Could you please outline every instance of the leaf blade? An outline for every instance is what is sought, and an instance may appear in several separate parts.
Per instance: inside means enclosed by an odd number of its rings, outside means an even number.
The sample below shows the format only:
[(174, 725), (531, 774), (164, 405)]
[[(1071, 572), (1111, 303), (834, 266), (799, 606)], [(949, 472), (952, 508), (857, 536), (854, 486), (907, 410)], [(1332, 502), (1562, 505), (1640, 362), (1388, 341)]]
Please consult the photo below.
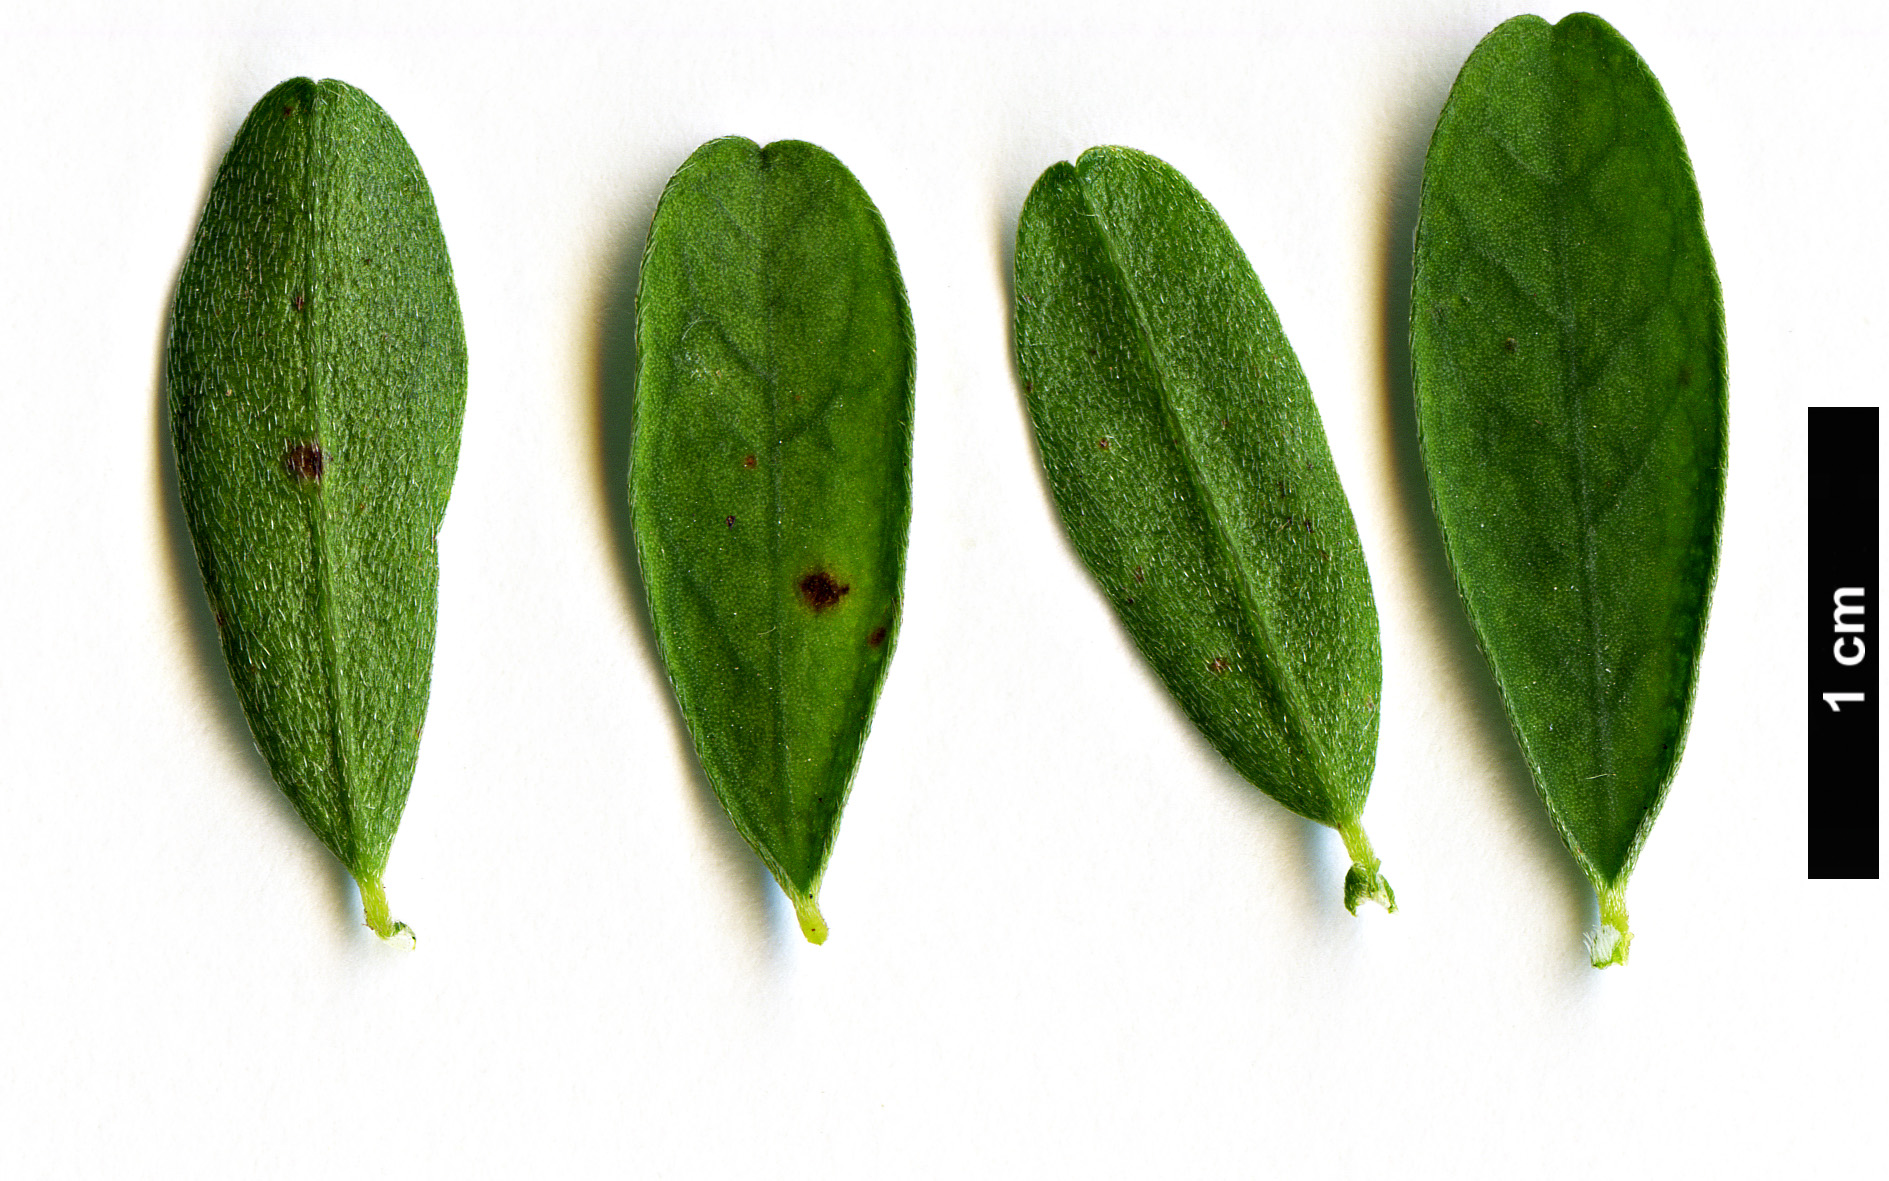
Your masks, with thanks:
[(1656, 80), (1623, 38), (1598, 18), (1579, 13), (1555, 25), (1521, 16), (1492, 31), (1464, 66), (1432, 140), (1421, 200), (1413, 293), (1412, 348), (1420, 444), (1449, 561), (1539, 790), (1562, 837), (1603, 898), (1614, 935), (1597, 959), (1624, 960), (1627, 937), (1621, 893), (1676, 771), (1687, 727), (1717, 559), (1726, 449), (1726, 367), (1722, 308), (1696, 187), (1677, 125)]
[(167, 378), (182, 500), (228, 663), (256, 742), (276, 780), (314, 832), (355, 876), (378, 933), (393, 934), (379, 883), (410, 786), (429, 692), (438, 576), (435, 541), (454, 474), (465, 393), (465, 345), (448, 255), (425, 177), (397, 127), (369, 97), (342, 82), (285, 81), (257, 103), (223, 161), (179, 282), (167, 355)]
[(661, 655), (708, 778), (732, 820), (789, 896), (811, 941), (825, 938), (816, 896), (896, 638), (910, 500), (913, 340), (909, 310), (889, 237), (869, 197), (839, 161), (814, 145), (785, 140), (763, 147), (732, 137), (703, 144), (669, 182), (652, 225), (638, 298), (638, 370), (630, 491), (637, 546)]
[(1346, 902), (1387, 892), (1359, 824), (1375, 757), (1381, 669), (1376, 613), (1360, 543), (1304, 377), (1252, 268), (1213, 208), (1172, 167), (1129, 148), (1098, 148), (1045, 171), (1023, 207), (1017, 237), (1017, 359), (1046, 471), (1068, 535), (1144, 655), (1196, 725), (1245, 777), (1293, 811), (1342, 831), (1360, 864)]

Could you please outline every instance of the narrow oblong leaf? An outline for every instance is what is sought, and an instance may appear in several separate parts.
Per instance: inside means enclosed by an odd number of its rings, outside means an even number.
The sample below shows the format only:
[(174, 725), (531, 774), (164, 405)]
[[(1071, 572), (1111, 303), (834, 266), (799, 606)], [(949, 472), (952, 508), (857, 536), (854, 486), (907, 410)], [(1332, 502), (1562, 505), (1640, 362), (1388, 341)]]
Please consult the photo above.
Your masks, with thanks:
[(1679, 131), (1660, 87), (1630, 45), (1600, 18), (1578, 13), (1553, 26), (1534, 16), (1515, 17), (1489, 34), (1465, 64), (1440, 118), (1425, 165), (1415, 259), (1411, 342), (1420, 446), (1448, 559), (1539, 792), (1564, 841), (1598, 891), (1602, 923), (1589, 948), (1596, 967), (1625, 961), (1629, 940), (1623, 890), (1679, 762), (1691, 708), (1719, 547), (1726, 455), (1727, 379), (1722, 306), (1695, 182)]
[(429, 692), (438, 578), (436, 539), (454, 476), (466, 388), (466, 355), (460, 312), (444, 238), (423, 172), (397, 127), (369, 97), (345, 83), (298, 78), (275, 87), (253, 109), (223, 160), (179, 281), (168, 347), (168, 391), (182, 502), (229, 667), (255, 740), (283, 792), (359, 883), (368, 924), (385, 939), (407, 929), (391, 920), (381, 880), (412, 779)]
[(1376, 753), (1381, 666), (1377, 618), (1362, 547), (1303, 374), (1251, 265), (1214, 209), (1177, 171), (1149, 155), (1103, 146), (1048, 169), (1033, 187), (1020, 216), (1016, 249), (1016, 357), (1049, 484), (1074, 545), (1144, 655), (1196, 725), (1242, 775), (1292, 811), (1341, 831), (1354, 862), (1344, 888), (1348, 909), (1370, 896), (1394, 909), (1394, 897), (1360, 824)]
[(835, 157), (812, 144), (782, 140), (765, 147), (734, 136), (704, 143), (669, 181), (651, 225), (637, 299), (638, 366), (630, 480), (634, 533), (658, 646), (706, 775), (734, 823), (791, 899), (807, 939), (823, 943), (827, 930), (816, 897), (897, 635), (910, 505), (910, 459), (915, 367), (913, 328), (891, 241), (866, 191)]

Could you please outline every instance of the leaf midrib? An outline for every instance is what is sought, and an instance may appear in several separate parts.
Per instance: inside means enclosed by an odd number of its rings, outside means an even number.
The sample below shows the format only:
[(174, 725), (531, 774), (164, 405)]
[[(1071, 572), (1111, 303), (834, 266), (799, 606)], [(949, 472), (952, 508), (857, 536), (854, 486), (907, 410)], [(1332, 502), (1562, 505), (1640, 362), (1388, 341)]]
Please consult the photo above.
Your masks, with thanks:
[[(1580, 527), (1581, 591), (1589, 652), (1591, 717), (1596, 738), (1595, 750), (1610, 814), (1614, 807), (1613, 716), (1604, 692), (1606, 676), (1600, 619), (1600, 594), (1589, 442), (1587, 384), (1576, 370), (1578, 343), (1571, 287), (1570, 208), (1574, 181), (1558, 177), (1548, 186), (1549, 202), (1555, 220), (1552, 249), (1560, 362), (1556, 377), (1571, 420), (1576, 483), (1575, 498)], [(1565, 152), (1565, 143), (1556, 143), (1557, 153)]]
[[(1264, 672), (1282, 707), (1280, 722), (1312, 756), (1313, 767), (1330, 779), (1325, 751), (1297, 721), (1296, 708), (1300, 705), (1298, 687), (1270, 657), (1274, 638), (1257, 604), (1257, 598), (1209, 484), (1205, 480), (1189, 446), (1176, 445), (1185, 472), (1220, 547), (1222, 562), (1231, 570), (1245, 621), (1260, 642), (1250, 655)], [(1137, 334), (1149, 357), (1156, 363), (1151, 367), (1164, 419), (1178, 443), (1192, 443), (1176, 410), (1165, 368), (1140, 292), (1118, 254), (1106, 217), (1090, 198), (1085, 176), (1077, 171), (1078, 191), (1095, 224), (1107, 264), (1114, 270), (1129, 301)]]
[(330, 116), (319, 81), (311, 86), (303, 125), (302, 180), (309, 220), (301, 287), (305, 320), (300, 333), (304, 378), (316, 424), (315, 444), (323, 457), (323, 470), (311, 492), (310, 520), (314, 543), (318, 607), (322, 628), (322, 661), (327, 693), (330, 759), (337, 786), (339, 818), (346, 826), (347, 860), (351, 871), (360, 852), (360, 801), (351, 782), (355, 770), (345, 738), (352, 725), (343, 689), (336, 613), (335, 556), (331, 534), (329, 482), (332, 477), (331, 421), (326, 368), (319, 363), (327, 351), (318, 335), (329, 321), (326, 299), (316, 289), (320, 257), (325, 250), (330, 221), (316, 158), (323, 122)]

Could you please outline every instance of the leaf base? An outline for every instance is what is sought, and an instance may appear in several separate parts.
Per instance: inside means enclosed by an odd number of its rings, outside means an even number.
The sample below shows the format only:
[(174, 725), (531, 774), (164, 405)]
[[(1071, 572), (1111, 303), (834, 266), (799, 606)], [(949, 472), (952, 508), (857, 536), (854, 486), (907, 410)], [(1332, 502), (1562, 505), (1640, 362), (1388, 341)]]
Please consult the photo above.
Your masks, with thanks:
[(356, 877), (361, 892), (365, 924), (384, 942), (402, 945), (409, 951), (417, 947), (417, 937), (410, 927), (403, 923), (392, 920), (384, 890), (377, 878)]
[(828, 933), (828, 927), (818, 907), (817, 900), (813, 895), (802, 896), (796, 893), (790, 893), (801, 929), (806, 939), (815, 946), (825, 943)]
[(1586, 938), (1591, 964), (1597, 969), (1626, 964), (1632, 936), (1629, 928), (1627, 912), (1624, 903), (1624, 888), (1597, 888), (1600, 911), (1600, 926)]
[(1375, 901), (1384, 906), (1389, 913), (1395, 913), (1397, 909), (1394, 891), (1380, 872), (1381, 865), (1360, 825), (1354, 822), (1339, 828), (1353, 864), (1346, 874), (1344, 896), (1345, 906), (1351, 914), (1356, 915), (1360, 904), (1366, 900)]

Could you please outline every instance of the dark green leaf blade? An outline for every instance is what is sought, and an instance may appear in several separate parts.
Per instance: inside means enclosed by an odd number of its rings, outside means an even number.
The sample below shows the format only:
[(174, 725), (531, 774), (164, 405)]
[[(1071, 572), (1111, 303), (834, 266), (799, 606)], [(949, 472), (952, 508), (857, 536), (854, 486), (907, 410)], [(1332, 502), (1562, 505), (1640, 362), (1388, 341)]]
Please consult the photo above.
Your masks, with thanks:
[(465, 339), (447, 251), (425, 176), (397, 127), (369, 97), (344, 83), (302, 78), (277, 86), (253, 108), (220, 168), (179, 283), (168, 349), (168, 386), (182, 500), (229, 666), (253, 734), (277, 782), (313, 830), (356, 877), (370, 926), (385, 938), (406, 929), (389, 918), (381, 878), (411, 783), (429, 693), (438, 577), (436, 539), (455, 471), (466, 386)]
[(1395, 906), (1360, 824), (1376, 753), (1381, 667), (1377, 618), (1362, 548), (1304, 376), (1251, 266), (1216, 212), (1179, 173), (1154, 157), (1108, 146), (1046, 170), (1020, 214), (1016, 255), (1018, 365), (1050, 485), (1069, 536), (1142, 652), (1197, 726), (1241, 774), (1292, 811), (1342, 831), (1355, 863), (1345, 885), (1349, 909), (1367, 896)]
[(867, 193), (836, 158), (812, 144), (783, 140), (765, 147), (734, 136), (703, 144), (670, 180), (651, 226), (637, 301), (638, 367), (630, 486), (634, 532), (659, 648), (707, 776), (733, 821), (794, 903), (804, 934), (816, 944), (827, 935), (816, 897), (897, 635), (910, 505), (910, 463), (915, 363), (911, 318), (891, 241)]
[(1558, 830), (1600, 894), (1603, 924), (1592, 949), (1596, 966), (1624, 961), (1629, 938), (1622, 892), (1678, 764), (1689, 717), (1718, 553), (1726, 452), (1727, 383), (1722, 305), (1695, 182), (1678, 128), (1659, 85), (1628, 43), (1600, 18), (1578, 13), (1552, 27), (1537, 17), (1516, 17), (1491, 32), (1464, 66), (1441, 117), (1426, 160), (1415, 261), (1412, 348), (1420, 444), (1449, 561), (1537, 785)]

